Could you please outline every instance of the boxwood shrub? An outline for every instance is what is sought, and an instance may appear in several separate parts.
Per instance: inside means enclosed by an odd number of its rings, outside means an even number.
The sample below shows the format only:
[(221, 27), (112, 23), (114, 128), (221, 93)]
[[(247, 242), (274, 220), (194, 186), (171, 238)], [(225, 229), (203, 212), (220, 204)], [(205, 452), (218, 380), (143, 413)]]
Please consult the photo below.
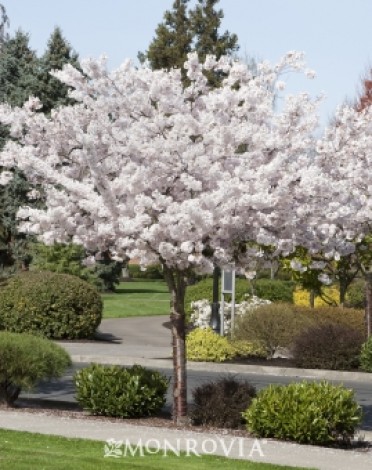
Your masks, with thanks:
[(79, 404), (86, 410), (95, 415), (99, 415), (124, 418), (148, 416), (158, 413), (165, 404), (169, 380), (159, 372), (137, 365), (127, 368), (116, 365), (108, 365), (93, 364), (76, 372), (74, 379), (76, 387), (76, 397)]
[(243, 414), (249, 431), (260, 437), (273, 438), (296, 441), (300, 443), (320, 445), (326, 445), (337, 443), (349, 444), (354, 435), (356, 428), (361, 421), (362, 413), (361, 408), (355, 401), (353, 391), (348, 390), (341, 386), (332, 385), (326, 382), (316, 383), (305, 381), (301, 383), (294, 383), (287, 385), (272, 385), (258, 392), (257, 397), (253, 399), (251, 405)]
[(0, 329), (16, 332), (25, 332), (36, 333), (49, 338), (60, 339), (88, 338), (92, 337), (101, 321), (103, 304), (100, 295), (94, 287), (77, 277), (66, 274), (47, 272), (27, 272), (14, 276), (0, 291)]
[(0, 405), (12, 406), (18, 397), (22, 389), (30, 389), (36, 385), (41, 379), (60, 377), (71, 363), (68, 353), (61, 347), (49, 340), (34, 335), (13, 333), (1, 331), (0, 334)]

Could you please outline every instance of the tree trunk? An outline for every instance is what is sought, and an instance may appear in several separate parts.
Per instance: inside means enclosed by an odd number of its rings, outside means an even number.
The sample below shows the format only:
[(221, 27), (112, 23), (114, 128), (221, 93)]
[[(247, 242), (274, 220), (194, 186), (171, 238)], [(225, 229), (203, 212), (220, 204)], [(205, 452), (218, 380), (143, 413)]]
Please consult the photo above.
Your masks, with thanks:
[(311, 308), (314, 308), (315, 306), (315, 292), (312, 288), (310, 291), (309, 298), (309, 303)]
[(184, 424), (188, 421), (187, 414), (187, 388), (186, 365), (186, 344), (185, 339), (186, 335), (184, 302), (186, 286), (185, 278), (182, 272), (175, 269), (171, 269), (164, 265), (164, 273), (171, 295), (171, 311), (170, 315), (171, 323), (173, 358), (173, 419), (175, 423), (180, 425)]
[(220, 334), (220, 322), (219, 299), (219, 287), (220, 269), (215, 265), (213, 273), (213, 295), (211, 307), (211, 316), (210, 325), (215, 333)]
[(343, 308), (345, 305), (345, 301), (347, 289), (348, 285), (345, 285), (345, 283), (340, 281), (340, 287), (339, 302), (341, 307)]
[(372, 319), (372, 272), (368, 272), (365, 274), (366, 286), (366, 298), (365, 317), (366, 325), (367, 337), (368, 339), (371, 335), (372, 323), (371, 325)]

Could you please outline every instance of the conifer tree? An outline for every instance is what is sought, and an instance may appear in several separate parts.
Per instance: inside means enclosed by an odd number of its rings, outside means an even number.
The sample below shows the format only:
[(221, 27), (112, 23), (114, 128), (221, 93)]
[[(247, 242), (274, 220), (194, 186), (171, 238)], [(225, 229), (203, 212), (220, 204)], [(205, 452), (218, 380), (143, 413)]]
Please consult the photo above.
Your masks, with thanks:
[(215, 7), (219, 0), (200, 0), (193, 10), (187, 10), (188, 0), (175, 0), (172, 9), (165, 12), (163, 22), (159, 24), (155, 32), (156, 34), (145, 53), (139, 53), (138, 57), (142, 63), (147, 59), (152, 69), (169, 69), (173, 67), (182, 68), (189, 52), (196, 51), (203, 62), (207, 54), (216, 55), (218, 59), (222, 55), (229, 55), (238, 50), (237, 36), (227, 31), (220, 35), (219, 30), (223, 16), (222, 10), (216, 10)]
[(191, 47), (193, 39), (191, 28), (190, 20), (187, 14), (187, 5), (190, 0), (175, 0), (173, 6), (173, 10), (164, 12), (164, 22), (159, 24), (155, 32), (156, 35), (145, 54), (139, 52), (139, 58), (142, 62), (147, 59), (153, 69), (169, 69), (173, 67), (181, 68), (186, 60), (188, 52), (191, 52)]
[(46, 51), (40, 60), (39, 85), (39, 89), (38, 96), (43, 105), (42, 111), (47, 114), (54, 108), (58, 106), (71, 104), (72, 100), (68, 96), (68, 87), (62, 84), (50, 74), (50, 71), (62, 69), (64, 65), (68, 63), (79, 69), (78, 55), (64, 38), (61, 30), (58, 26), (52, 33), (48, 42)]
[[(38, 82), (37, 78), (38, 68), (38, 61), (36, 53), (29, 47), (29, 35), (19, 30), (13, 37), (4, 40), (0, 53), (0, 102), (5, 102), (15, 106), (21, 106), (30, 95), (36, 95), (38, 91)], [(27, 264), (28, 256), (25, 249), (26, 243), (26, 236), (17, 232), (16, 214), (20, 205), (24, 204), (28, 201), (27, 196), (30, 186), (19, 170), (15, 170), (16, 176), (6, 185), (0, 187), (0, 266), (2, 271), (8, 269), (16, 264), (23, 265)], [(7, 126), (0, 125), (0, 149), (4, 146), (9, 136)]]
[[(63, 37), (60, 29), (56, 28), (50, 37), (45, 54), (39, 59), (34, 51), (29, 47), (29, 35), (18, 30), (12, 38), (5, 38), (0, 53), (0, 102), (5, 102), (13, 106), (21, 106), (32, 95), (38, 97), (43, 104), (42, 112), (48, 113), (56, 106), (73, 103), (67, 95), (68, 88), (50, 75), (50, 70), (61, 69), (67, 62), (78, 68), (78, 56)], [(16, 215), (20, 206), (25, 204), (34, 205), (33, 201), (29, 199), (28, 194), (31, 188), (25, 177), (19, 170), (15, 170), (15, 176), (6, 186), (0, 186), (0, 269), (3, 275), (16, 269), (27, 267), (31, 258), (28, 247), (28, 237), (18, 231)], [(5, 126), (0, 126), (0, 149), (2, 149), (9, 137), (8, 130)], [(7, 17), (4, 10), (3, 21)]]
[(219, 0), (199, 0), (194, 10), (190, 11), (190, 21), (194, 36), (194, 48), (198, 53), (200, 61), (204, 61), (207, 54), (215, 55), (218, 59), (223, 55), (230, 55), (238, 50), (238, 38), (236, 34), (231, 34), (226, 30), (221, 36), (218, 31), (221, 25), (221, 21), (224, 16), (222, 9), (216, 10), (215, 8)]

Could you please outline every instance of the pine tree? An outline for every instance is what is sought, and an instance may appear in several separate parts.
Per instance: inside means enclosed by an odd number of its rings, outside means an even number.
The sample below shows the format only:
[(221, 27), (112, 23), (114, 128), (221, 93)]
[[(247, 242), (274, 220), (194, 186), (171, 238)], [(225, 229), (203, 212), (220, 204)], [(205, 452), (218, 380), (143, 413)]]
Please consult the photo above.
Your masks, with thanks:
[(158, 25), (156, 31), (156, 35), (145, 54), (139, 54), (140, 61), (148, 60), (152, 69), (169, 69), (173, 67), (182, 67), (191, 48), (193, 37), (191, 30), (190, 20), (187, 15), (187, 4), (190, 0), (174, 0), (173, 11), (166, 11), (164, 15), (164, 22)]
[[(238, 50), (237, 36), (227, 31), (220, 35), (219, 30), (223, 16), (222, 10), (216, 10), (215, 7), (219, 0), (199, 0), (194, 10), (187, 10), (188, 0), (174, 0), (173, 9), (165, 12), (163, 22), (159, 24), (155, 31), (156, 35), (150, 44), (147, 52), (137, 54), (141, 62), (148, 60), (152, 69), (169, 69), (173, 67), (182, 68), (189, 52), (196, 51), (203, 62), (207, 54), (217, 55), (217, 59), (223, 55), (229, 55)], [(218, 85), (216, 77), (209, 77), (212, 86)]]
[(236, 34), (231, 34), (226, 30), (221, 36), (218, 31), (221, 25), (221, 21), (224, 16), (222, 9), (216, 10), (215, 8), (219, 0), (199, 0), (194, 10), (190, 11), (190, 20), (195, 40), (194, 44), (194, 48), (198, 53), (200, 61), (204, 61), (207, 54), (215, 55), (218, 59), (223, 55), (231, 55), (238, 50), (238, 38)]
[(73, 102), (68, 96), (68, 87), (62, 84), (56, 79), (50, 75), (50, 71), (58, 69), (62, 69), (64, 65), (68, 63), (79, 69), (78, 55), (64, 38), (61, 29), (57, 27), (52, 33), (48, 42), (46, 51), (40, 60), (40, 71), (38, 76), (39, 82), (39, 89), (38, 96), (43, 104), (42, 112), (48, 113), (54, 108), (61, 105), (68, 105)]

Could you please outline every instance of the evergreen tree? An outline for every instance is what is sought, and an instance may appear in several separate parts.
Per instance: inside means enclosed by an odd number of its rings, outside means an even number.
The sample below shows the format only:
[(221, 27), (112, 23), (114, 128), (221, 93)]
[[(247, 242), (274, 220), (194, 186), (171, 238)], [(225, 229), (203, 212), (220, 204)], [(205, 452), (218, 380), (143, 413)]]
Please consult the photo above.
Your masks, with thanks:
[(215, 55), (217, 59), (224, 55), (230, 55), (239, 49), (237, 34), (230, 34), (227, 30), (220, 36), (219, 31), (221, 21), (224, 16), (222, 9), (216, 11), (215, 7), (219, 0), (199, 0), (194, 10), (190, 11), (190, 20), (195, 40), (194, 44), (194, 48), (198, 53), (200, 61), (204, 61), (207, 54)]
[(9, 19), (5, 8), (1, 3), (0, 5), (0, 17), (1, 15), (0, 24), (0, 44), (3, 44), (6, 40), (8, 36), (6, 32), (6, 29), (9, 25)]
[(38, 96), (43, 104), (42, 112), (48, 113), (54, 108), (61, 105), (68, 105), (73, 102), (68, 96), (68, 87), (62, 84), (56, 79), (50, 75), (50, 71), (58, 69), (62, 69), (64, 65), (68, 63), (79, 69), (78, 55), (64, 38), (61, 29), (57, 27), (52, 33), (48, 42), (46, 51), (40, 60), (40, 71), (38, 76), (39, 82), (39, 89)]
[[(219, 30), (223, 16), (222, 10), (216, 10), (215, 7), (219, 0), (199, 0), (194, 10), (187, 10), (188, 0), (174, 0), (173, 9), (165, 12), (163, 22), (159, 24), (156, 30), (156, 35), (150, 44), (147, 52), (137, 54), (141, 62), (148, 60), (152, 69), (169, 69), (173, 67), (182, 67), (187, 58), (187, 54), (192, 51), (196, 51), (203, 62), (207, 54), (217, 55), (217, 59), (223, 55), (229, 55), (238, 50), (237, 36), (227, 31), (220, 36)], [(218, 77), (209, 77), (212, 86), (218, 85)]]
[(156, 35), (145, 54), (139, 52), (139, 57), (140, 61), (148, 60), (152, 69), (169, 69), (173, 67), (182, 67), (191, 49), (193, 38), (191, 27), (190, 20), (187, 14), (187, 4), (190, 0), (174, 0), (173, 11), (166, 11), (164, 15), (164, 22), (158, 25), (156, 31)]
[[(54, 69), (61, 69), (67, 62), (78, 67), (78, 56), (64, 39), (60, 29), (56, 28), (49, 40), (45, 54), (39, 59), (36, 54), (29, 46), (29, 35), (18, 30), (12, 38), (5, 38), (0, 53), (0, 102), (5, 102), (13, 106), (22, 106), (30, 95), (37, 96), (43, 103), (42, 112), (48, 113), (55, 107), (73, 102), (67, 96), (68, 88), (52, 77), (49, 72)], [(19, 207), (23, 205), (32, 205), (36, 203), (28, 198), (28, 194), (31, 188), (26, 179), (20, 171), (15, 170), (15, 177), (6, 186), (0, 186), (0, 272), (0, 276), (14, 270), (27, 268), (31, 258), (28, 245), (29, 239), (26, 235), (18, 232), (16, 216)], [(4, 126), (0, 126), (0, 150), (9, 138), (8, 129)]]
[[(17, 31), (13, 38), (8, 39), (3, 42), (0, 53), (0, 102), (6, 102), (14, 106), (20, 106), (27, 100), (30, 95), (36, 95), (38, 90), (38, 82), (37, 78), (38, 68), (38, 60), (36, 54), (29, 46), (29, 36), (21, 31)], [(29, 257), (26, 251), (26, 238), (24, 234), (19, 234), (17, 229), (16, 216), (19, 206), (28, 202), (27, 193), (31, 187), (20, 171), (16, 170), (14, 179), (4, 186), (0, 186), (0, 266), (2, 271), (16, 265), (23, 266), (28, 263)], [(9, 137), (7, 126), (0, 126), (0, 149), (4, 146)]]
[(38, 59), (35, 52), (29, 46), (29, 35), (18, 29), (13, 38), (8, 39), (2, 46), (0, 52), (0, 102), (6, 102), (14, 106), (21, 106), (28, 98), (30, 94), (37, 95), (38, 87), (38, 81), (37, 77), (38, 71)]

